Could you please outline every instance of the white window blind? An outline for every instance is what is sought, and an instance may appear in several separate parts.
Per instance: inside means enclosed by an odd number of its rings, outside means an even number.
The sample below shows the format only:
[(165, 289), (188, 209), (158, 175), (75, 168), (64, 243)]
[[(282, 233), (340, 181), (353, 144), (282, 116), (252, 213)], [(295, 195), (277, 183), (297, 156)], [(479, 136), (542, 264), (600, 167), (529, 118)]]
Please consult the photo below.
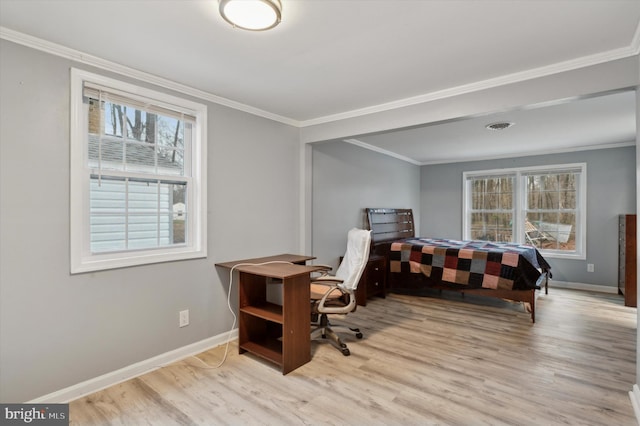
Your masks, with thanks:
[(159, 101), (155, 101), (133, 93), (128, 93), (123, 91), (89, 82), (85, 82), (83, 86), (83, 96), (90, 99), (113, 102), (117, 104), (124, 105), (152, 113), (189, 121), (193, 123), (196, 121), (193, 111), (181, 107), (176, 105), (169, 104)]

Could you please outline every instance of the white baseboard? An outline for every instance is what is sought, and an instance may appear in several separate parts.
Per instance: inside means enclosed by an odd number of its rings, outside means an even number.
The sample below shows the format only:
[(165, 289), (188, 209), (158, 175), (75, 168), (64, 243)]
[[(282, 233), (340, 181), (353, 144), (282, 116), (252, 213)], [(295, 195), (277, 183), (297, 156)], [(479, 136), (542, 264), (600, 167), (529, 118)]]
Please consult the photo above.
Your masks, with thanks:
[(66, 403), (149, 372), (160, 368), (169, 364), (227, 343), (238, 338), (238, 330), (237, 328), (230, 332), (226, 332), (200, 341), (159, 355), (136, 363), (120, 369), (45, 395), (28, 402), (29, 403)]
[(629, 392), (629, 394), (636, 419), (639, 425), (640, 423), (640, 389), (637, 384), (634, 384), (633, 387), (632, 391)]
[(616, 287), (597, 285), (581, 283), (561, 281), (551, 280), (549, 282), (549, 288), (560, 288), (580, 290), (616, 294), (618, 293), (618, 288)]

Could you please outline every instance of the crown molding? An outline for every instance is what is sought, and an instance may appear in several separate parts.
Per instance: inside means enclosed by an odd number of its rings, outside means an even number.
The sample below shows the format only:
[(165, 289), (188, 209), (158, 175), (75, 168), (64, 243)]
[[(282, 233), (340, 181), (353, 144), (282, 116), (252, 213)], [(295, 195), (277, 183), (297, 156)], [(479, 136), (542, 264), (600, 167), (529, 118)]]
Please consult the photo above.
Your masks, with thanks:
[(637, 27), (630, 47), (633, 53), (636, 55), (640, 54), (640, 21)]
[(295, 127), (301, 128), (388, 111), (502, 86), (512, 84), (621, 59), (640, 54), (640, 22), (629, 46), (511, 74), (428, 93), (372, 106), (308, 120), (301, 121), (276, 114), (238, 102), (148, 73), (106, 60), (45, 40), (0, 26), (0, 38), (71, 60), (140, 80), (201, 99)]
[(9, 41), (47, 53), (87, 65), (153, 84), (157, 86), (221, 105), (295, 127), (300, 127), (299, 121), (244, 104), (161, 77), (116, 63), (91, 55), (45, 40), (0, 26), (0, 38)]
[(548, 76), (604, 63), (637, 55), (640, 51), (640, 23), (633, 40), (629, 46), (578, 58), (524, 71), (463, 85), (412, 97), (368, 107), (300, 122), (300, 127), (306, 127), (383, 112), (457, 96), (525, 81)]
[(352, 139), (344, 139), (343, 141), (366, 149), (383, 154), (384, 155), (396, 158), (403, 161), (416, 165), (421, 165), (423, 164), (413, 159), (390, 151), (368, 144), (357, 139), (350, 138)]

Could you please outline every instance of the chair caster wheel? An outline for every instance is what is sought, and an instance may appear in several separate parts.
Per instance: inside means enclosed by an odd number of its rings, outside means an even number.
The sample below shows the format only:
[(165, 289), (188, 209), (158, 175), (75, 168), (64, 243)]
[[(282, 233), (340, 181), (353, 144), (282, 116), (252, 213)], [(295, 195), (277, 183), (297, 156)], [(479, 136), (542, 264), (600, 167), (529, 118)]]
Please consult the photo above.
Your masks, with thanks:
[(348, 348), (343, 348), (342, 350), (342, 354), (345, 356), (349, 356), (350, 354), (350, 352)]
[(363, 338), (363, 334), (361, 333), (356, 333), (356, 335), (355, 335), (357, 339), (361, 339)]

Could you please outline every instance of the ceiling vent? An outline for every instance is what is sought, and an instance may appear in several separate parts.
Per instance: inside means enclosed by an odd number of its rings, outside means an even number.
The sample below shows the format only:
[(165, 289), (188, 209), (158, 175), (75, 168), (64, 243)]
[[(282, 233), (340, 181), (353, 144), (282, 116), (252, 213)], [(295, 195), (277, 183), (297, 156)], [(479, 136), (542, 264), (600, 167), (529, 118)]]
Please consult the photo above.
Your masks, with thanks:
[(485, 126), (486, 129), (491, 130), (503, 130), (513, 126), (516, 123), (508, 122), (495, 122), (497, 123), (492, 123)]

